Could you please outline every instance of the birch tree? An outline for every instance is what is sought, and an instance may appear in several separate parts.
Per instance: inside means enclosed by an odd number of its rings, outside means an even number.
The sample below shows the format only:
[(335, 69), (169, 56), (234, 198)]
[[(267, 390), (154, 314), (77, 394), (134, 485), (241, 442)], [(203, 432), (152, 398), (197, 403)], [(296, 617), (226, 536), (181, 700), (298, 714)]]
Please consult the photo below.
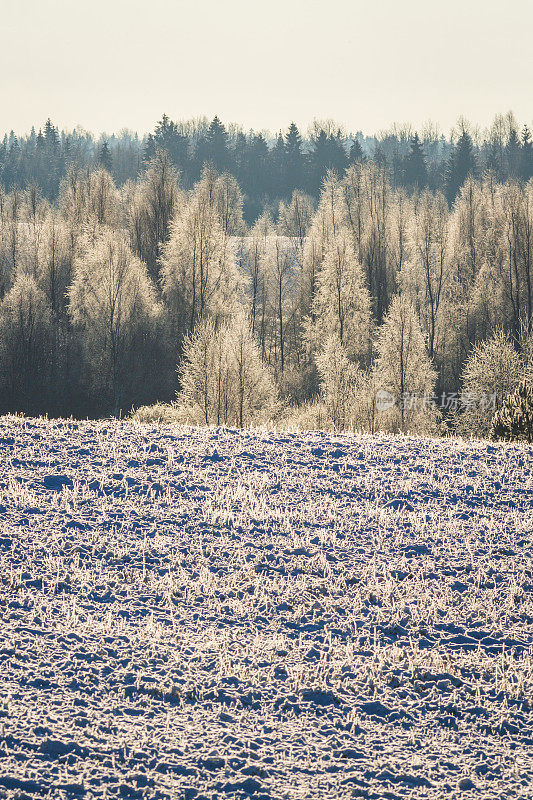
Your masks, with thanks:
[(144, 265), (132, 252), (125, 234), (103, 229), (83, 246), (76, 261), (73, 282), (69, 292), (69, 308), (72, 319), (82, 338), (92, 391), (100, 389), (115, 416), (123, 407), (126, 386), (135, 378), (135, 365), (143, 356), (138, 347), (140, 342), (147, 342), (151, 335), (157, 335), (157, 325), (160, 309), (156, 302), (154, 290)]

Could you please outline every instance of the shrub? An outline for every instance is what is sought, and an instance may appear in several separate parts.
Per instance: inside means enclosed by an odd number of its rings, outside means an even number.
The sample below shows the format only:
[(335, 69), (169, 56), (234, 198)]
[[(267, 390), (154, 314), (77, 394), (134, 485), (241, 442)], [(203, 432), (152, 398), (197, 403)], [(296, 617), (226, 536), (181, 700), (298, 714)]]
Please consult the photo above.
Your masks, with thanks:
[(522, 441), (533, 442), (533, 387), (524, 380), (513, 392), (508, 395), (501, 408), (493, 415), (491, 429), (492, 438), (510, 441)]
[(180, 409), (175, 404), (155, 403), (157, 404), (141, 406), (132, 413), (132, 418), (138, 422), (149, 424), (173, 424), (171, 423), (184, 424), (183, 415)]
[(491, 337), (475, 346), (469, 356), (463, 372), (463, 387), (460, 398), (460, 413), (456, 415), (455, 428), (458, 435), (484, 437), (490, 435), (493, 416), (500, 409), (504, 398), (516, 390), (521, 370), (520, 357), (508, 335), (500, 330), (493, 333)]

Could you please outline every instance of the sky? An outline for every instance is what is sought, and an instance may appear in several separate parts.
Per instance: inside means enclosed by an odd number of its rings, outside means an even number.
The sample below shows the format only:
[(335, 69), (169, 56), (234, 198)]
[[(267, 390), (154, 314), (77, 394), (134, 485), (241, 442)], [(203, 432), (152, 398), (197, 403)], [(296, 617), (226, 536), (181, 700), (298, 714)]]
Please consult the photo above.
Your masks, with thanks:
[(533, 59), (531, 55), (532, 0), (367, 0), (267, 0), (109, 0), (4, 0), (0, 16), (0, 131), (28, 132), (32, 125), (41, 126), (49, 115), (57, 126), (70, 130), (77, 126), (99, 133), (129, 128), (143, 134), (166, 112), (172, 119), (219, 115), (224, 122), (237, 122), (247, 129), (277, 131), (294, 121), (304, 132), (313, 119), (334, 119), (348, 132), (374, 133), (406, 121), (419, 129), (430, 118), (447, 134), (461, 114), (483, 129), (497, 113), (512, 109), (520, 122), (533, 123)]

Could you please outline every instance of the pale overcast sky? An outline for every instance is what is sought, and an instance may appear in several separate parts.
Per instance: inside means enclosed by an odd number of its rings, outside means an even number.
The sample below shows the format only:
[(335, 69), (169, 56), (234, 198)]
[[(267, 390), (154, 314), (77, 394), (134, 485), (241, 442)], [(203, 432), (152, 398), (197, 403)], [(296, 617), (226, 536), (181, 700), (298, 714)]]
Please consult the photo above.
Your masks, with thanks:
[(61, 128), (79, 125), (96, 132), (112, 132), (127, 127), (143, 133), (151, 130), (164, 111), (173, 119), (219, 115), (225, 122), (236, 121), (248, 128), (277, 130), (293, 120), (305, 130), (313, 118), (334, 118), (349, 131), (377, 132), (395, 122), (410, 122), (416, 127), (431, 118), (447, 133), (460, 114), (485, 127), (496, 113), (513, 109), (521, 123), (533, 121), (533, 0), (366, 0), (269, 0), (263, 4), (252, 0), (96, 0), (3, 0), (0, 18), (0, 129), (24, 133), (50, 116)]

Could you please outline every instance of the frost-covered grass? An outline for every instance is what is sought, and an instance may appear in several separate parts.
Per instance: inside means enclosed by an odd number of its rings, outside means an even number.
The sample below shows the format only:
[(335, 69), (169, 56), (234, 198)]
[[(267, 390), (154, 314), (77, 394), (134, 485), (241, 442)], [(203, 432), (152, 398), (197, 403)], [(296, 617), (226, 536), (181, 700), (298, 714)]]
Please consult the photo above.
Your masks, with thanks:
[(61, 422), (7, 417), (0, 420), (0, 597), (2, 620), (0, 639), (0, 797), (284, 798), (417, 797), (530, 797), (533, 778), (533, 451), (525, 447), (449, 440), (295, 434), (148, 426), (130, 422)]

